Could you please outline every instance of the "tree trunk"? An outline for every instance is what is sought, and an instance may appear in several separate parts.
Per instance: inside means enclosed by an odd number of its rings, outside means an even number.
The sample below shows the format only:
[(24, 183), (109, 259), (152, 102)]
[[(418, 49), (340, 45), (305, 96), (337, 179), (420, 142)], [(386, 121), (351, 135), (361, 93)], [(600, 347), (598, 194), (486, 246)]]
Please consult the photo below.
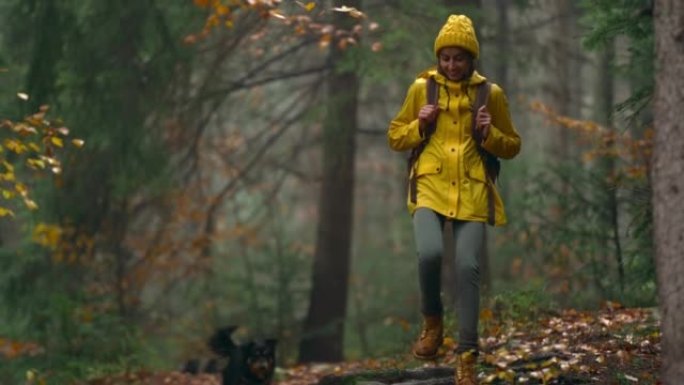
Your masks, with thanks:
[(659, 300), (662, 316), (663, 361), (661, 382), (667, 385), (680, 384), (684, 376), (684, 260), (681, 255), (684, 250), (684, 211), (681, 206), (684, 195), (684, 116), (681, 109), (684, 104), (684, 79), (681, 72), (684, 67), (684, 3), (679, 0), (655, 0), (655, 35), (657, 71), (654, 101), (655, 135), (652, 170), (654, 221), (654, 238), (655, 242)]
[[(553, 102), (553, 106), (560, 115), (574, 117), (579, 117), (579, 105), (580, 91), (578, 87), (581, 82), (581, 70), (582, 64), (579, 58), (579, 44), (575, 38), (569, 38), (577, 35), (577, 21), (579, 17), (579, 11), (572, 0), (561, 0), (554, 3), (555, 12), (559, 15), (558, 20), (554, 27), (551, 42), (553, 46), (550, 69), (552, 72), (550, 89)], [(558, 136), (552, 146), (553, 153), (563, 161), (573, 157), (569, 128), (558, 126)]]
[[(606, 199), (605, 203), (607, 211), (606, 225), (610, 227), (611, 233), (607, 248), (614, 248), (614, 254), (617, 266), (620, 291), (620, 295), (624, 295), (625, 285), (625, 270), (620, 233), (619, 218), (620, 209), (616, 176), (616, 168), (615, 159), (609, 156), (603, 158), (601, 163), (602, 171), (604, 176), (603, 193)], [(615, 43), (612, 39), (605, 44), (599, 56), (599, 78), (597, 82), (596, 97), (597, 101), (596, 116), (599, 123), (612, 129), (613, 121), (614, 91), (614, 77)], [(608, 153), (615, 148), (615, 143), (609, 143)]]
[[(344, 324), (346, 313), (352, 228), (354, 177), (355, 137), (357, 129), (357, 109), (359, 80), (353, 69), (344, 71), (334, 70), (329, 73), (327, 79), (327, 110), (323, 131), (323, 175), (319, 203), (319, 215), (309, 310), (304, 326), (299, 358), (300, 362), (331, 362), (343, 360)], [(344, 13), (336, 12), (334, 16), (336, 25), (348, 30), (354, 20)], [(335, 38), (331, 45), (331, 63), (338, 63), (345, 54)], [(344, 5), (359, 8), (362, 0), (348, 1), (335, 0), (335, 7)]]

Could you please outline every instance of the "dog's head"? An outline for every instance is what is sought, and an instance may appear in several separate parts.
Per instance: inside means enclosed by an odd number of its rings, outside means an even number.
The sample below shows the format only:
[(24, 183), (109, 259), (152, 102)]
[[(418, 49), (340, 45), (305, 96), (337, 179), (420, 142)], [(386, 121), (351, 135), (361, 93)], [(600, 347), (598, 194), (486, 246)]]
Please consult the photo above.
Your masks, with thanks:
[(230, 356), (232, 352), (236, 346), (232, 339), (232, 334), (237, 328), (237, 326), (229, 326), (227, 327), (220, 328), (209, 338), (208, 344), (211, 350), (215, 353), (221, 356), (226, 357)]
[(250, 376), (260, 381), (269, 381), (272, 376), (275, 369), (275, 361), (276, 345), (277, 341), (274, 339), (262, 340), (252, 341), (242, 346), (242, 352), (244, 356)]

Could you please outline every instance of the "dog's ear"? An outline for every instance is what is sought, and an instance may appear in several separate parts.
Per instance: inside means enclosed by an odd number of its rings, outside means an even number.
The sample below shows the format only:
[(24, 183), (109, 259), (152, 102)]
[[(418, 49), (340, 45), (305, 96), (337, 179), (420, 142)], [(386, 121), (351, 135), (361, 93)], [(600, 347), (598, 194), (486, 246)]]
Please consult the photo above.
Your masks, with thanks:
[(215, 333), (211, 336), (208, 342), (208, 345), (213, 352), (221, 356), (225, 357), (229, 357), (234, 349), (235, 348), (235, 344), (232, 339), (232, 334), (237, 328), (237, 326), (230, 326), (217, 329)]
[(270, 349), (275, 350), (277, 343), (277, 339), (273, 338), (269, 338), (264, 341), (265, 343)]
[(185, 373), (193, 374), (198, 374), (200, 370), (200, 363), (199, 359), (191, 359), (186, 362), (181, 371)]

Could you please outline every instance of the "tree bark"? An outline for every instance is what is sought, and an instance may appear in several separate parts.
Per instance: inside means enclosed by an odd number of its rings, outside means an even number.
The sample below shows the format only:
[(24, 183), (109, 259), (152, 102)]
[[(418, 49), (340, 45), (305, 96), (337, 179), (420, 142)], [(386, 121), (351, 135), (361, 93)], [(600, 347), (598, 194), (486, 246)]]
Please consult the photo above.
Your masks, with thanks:
[[(620, 232), (620, 209), (616, 175), (616, 159), (608, 156), (602, 158), (600, 165), (604, 177), (602, 187), (606, 210), (605, 225), (611, 229), (611, 233), (606, 245), (607, 249), (613, 248), (618, 275), (620, 295), (624, 295), (625, 285), (625, 269)], [(606, 42), (599, 54), (598, 79), (596, 83), (596, 109), (595, 113), (597, 122), (612, 129), (613, 121), (613, 111), (615, 102), (614, 93), (615, 87), (614, 77), (615, 43), (612, 39)], [(615, 143), (608, 143), (608, 152), (615, 149)], [(602, 277), (596, 276), (597, 281)]]
[(681, 71), (684, 65), (684, 3), (679, 0), (655, 0), (655, 35), (657, 71), (654, 101), (655, 135), (652, 170), (654, 221), (654, 239), (655, 243), (659, 301), (662, 315), (662, 345), (663, 351), (662, 382), (668, 385), (679, 384), (684, 377), (684, 260), (681, 255), (684, 250), (684, 211), (681, 204), (684, 197), (684, 115), (682, 108), (684, 104), (684, 78)]
[[(343, 360), (344, 324), (346, 313), (352, 230), (354, 179), (355, 137), (357, 129), (357, 111), (359, 80), (353, 69), (331, 71), (327, 78), (327, 109), (323, 132), (323, 175), (319, 201), (319, 216), (309, 308), (302, 335), (299, 354), (299, 362), (331, 362)], [(339, 63), (345, 54), (336, 37), (331, 44), (330, 60), (332, 64)], [(338, 27), (348, 30), (355, 20), (343, 13), (335, 12), (334, 21)], [(346, 5), (360, 9), (361, 0), (349, 1), (335, 0), (335, 6)]]
[[(561, 0), (554, 3), (555, 10), (559, 16), (558, 20), (554, 27), (551, 42), (553, 46), (550, 68), (554, 75), (550, 77), (551, 81), (550, 88), (554, 108), (561, 116), (579, 117), (579, 101), (581, 93), (579, 88), (582, 64), (579, 58), (579, 44), (576, 39), (570, 37), (577, 35), (577, 21), (579, 17), (579, 11), (572, 0)], [(566, 127), (558, 126), (558, 136), (552, 146), (554, 152), (562, 161), (573, 157), (570, 134)]]

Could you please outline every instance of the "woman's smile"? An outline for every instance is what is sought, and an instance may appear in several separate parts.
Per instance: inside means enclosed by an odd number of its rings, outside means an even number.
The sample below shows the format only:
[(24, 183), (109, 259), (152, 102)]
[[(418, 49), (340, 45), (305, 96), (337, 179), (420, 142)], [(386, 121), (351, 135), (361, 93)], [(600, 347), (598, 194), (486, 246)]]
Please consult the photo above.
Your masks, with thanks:
[(442, 72), (449, 80), (456, 81), (462, 80), (469, 73), (472, 66), (472, 55), (467, 51), (459, 47), (445, 47), (439, 51), (439, 65)]

